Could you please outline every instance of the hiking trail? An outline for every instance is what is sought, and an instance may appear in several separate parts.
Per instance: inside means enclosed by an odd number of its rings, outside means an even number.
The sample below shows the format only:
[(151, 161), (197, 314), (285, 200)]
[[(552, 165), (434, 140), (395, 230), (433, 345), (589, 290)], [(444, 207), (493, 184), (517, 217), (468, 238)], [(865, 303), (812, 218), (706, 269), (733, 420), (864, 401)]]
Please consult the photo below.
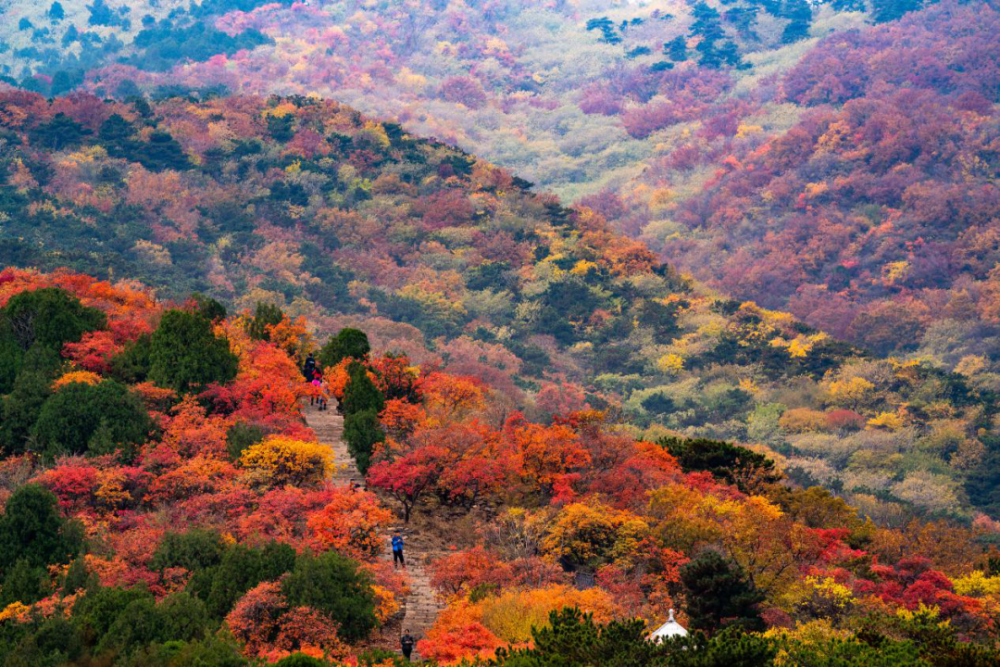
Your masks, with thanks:
[[(403, 603), (405, 612), (400, 628), (400, 634), (407, 629), (418, 640), (424, 638), (428, 629), (432, 626), (443, 606), (430, 584), (430, 575), (424, 567), (432, 560), (444, 554), (440, 551), (427, 548), (419, 534), (412, 531), (399, 520), (384, 535), (386, 547), (382, 557), (391, 559), (390, 540), (395, 531), (399, 530), (405, 541), (404, 554), (406, 561), (406, 571), (410, 580), (410, 594)], [(347, 485), (354, 479), (360, 486), (365, 483), (343, 438), (343, 416), (337, 412), (335, 401), (331, 401), (330, 408), (322, 412), (314, 406), (304, 405), (303, 413), (309, 426), (315, 433), (320, 442), (329, 446), (333, 452), (337, 467), (331, 479), (336, 485)], [(419, 657), (415, 647), (413, 654), (414, 660)], [(398, 637), (394, 649), (400, 651)]]

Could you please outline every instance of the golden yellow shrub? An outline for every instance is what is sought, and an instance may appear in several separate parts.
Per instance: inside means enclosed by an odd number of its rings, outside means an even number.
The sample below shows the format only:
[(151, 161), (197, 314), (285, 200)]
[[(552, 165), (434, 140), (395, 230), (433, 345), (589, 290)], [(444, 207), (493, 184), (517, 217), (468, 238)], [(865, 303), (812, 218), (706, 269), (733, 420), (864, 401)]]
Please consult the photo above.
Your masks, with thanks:
[(616, 617), (621, 611), (607, 592), (599, 588), (579, 590), (566, 586), (558, 585), (544, 588), (521, 591), (507, 591), (497, 596), (486, 598), (476, 604), (481, 615), (483, 625), (505, 642), (520, 643), (530, 640), (532, 627), (548, 627), (549, 612), (566, 607), (575, 607), (585, 612), (593, 613), (596, 622), (605, 623)]
[(242, 454), (240, 464), (245, 468), (258, 471), (266, 475), (273, 485), (291, 484), (301, 485), (319, 483), (331, 474), (333, 467), (333, 459), (332, 452), (328, 446), (317, 442), (307, 442), (279, 436), (271, 436), (249, 448)]
[(892, 412), (882, 412), (875, 417), (868, 420), (867, 425), (869, 428), (882, 429), (892, 431), (896, 431), (903, 427), (904, 423), (902, 418), (896, 413)]
[(779, 420), (779, 425), (785, 432), (794, 433), (802, 433), (827, 430), (827, 421), (826, 413), (808, 408), (793, 408), (784, 412)]
[(56, 390), (73, 383), (79, 383), (91, 385), (95, 385), (101, 383), (101, 377), (95, 373), (88, 371), (71, 371), (64, 374), (53, 382), (53, 389)]

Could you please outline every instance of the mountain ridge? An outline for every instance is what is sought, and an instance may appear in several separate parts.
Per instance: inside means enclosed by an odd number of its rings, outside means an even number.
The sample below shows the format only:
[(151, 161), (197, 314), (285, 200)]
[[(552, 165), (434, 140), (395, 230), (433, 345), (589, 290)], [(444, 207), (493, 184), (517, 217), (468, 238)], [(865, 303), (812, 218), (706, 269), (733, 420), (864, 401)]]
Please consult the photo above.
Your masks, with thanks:
[[(314, 321), (322, 332), (355, 325), (366, 329), (378, 349), (404, 352), (417, 362), (481, 377), (506, 393), (513, 407), (528, 405), (538, 417), (586, 407), (611, 411), (639, 429), (766, 444), (808, 483), (840, 484), (849, 498), (888, 518), (912, 511), (970, 517), (971, 506), (992, 511), (993, 391), (973, 375), (945, 374), (929, 366), (868, 356), (778, 312), (719, 298), (678, 276), (639, 243), (615, 233), (590, 209), (568, 210), (551, 197), (531, 194), (511, 175), (459, 151), (411, 137), (392, 124), (377, 123), (338, 103), (305, 98), (231, 98), (202, 102), (176, 98), (150, 104), (105, 102), (80, 94), (48, 102), (36, 94), (11, 91), (2, 96), (4, 248), (15, 264), (105, 272), (183, 291), (206, 291), (243, 308), (262, 300)], [(892, 453), (873, 468), (875, 450)]]

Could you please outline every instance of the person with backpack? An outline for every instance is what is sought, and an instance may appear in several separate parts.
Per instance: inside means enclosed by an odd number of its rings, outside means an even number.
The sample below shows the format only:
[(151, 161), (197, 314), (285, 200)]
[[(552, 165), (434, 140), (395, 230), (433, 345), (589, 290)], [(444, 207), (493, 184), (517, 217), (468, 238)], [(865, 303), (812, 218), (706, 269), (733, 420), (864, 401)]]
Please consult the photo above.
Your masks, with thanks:
[(403, 551), (404, 542), (403, 538), (399, 532), (396, 532), (393, 536), (391, 542), (392, 546), (394, 567), (402, 566), (405, 570), (405, 561)]
[(310, 353), (305, 362), (303, 368), (303, 374), (307, 382), (312, 382), (316, 369), (316, 361), (313, 354)]
[(327, 402), (326, 395), (326, 384), (319, 368), (313, 369), (313, 375), (311, 383), (314, 391), (311, 398), (311, 405), (315, 404), (319, 404), (319, 410), (322, 411), (326, 409)]
[(401, 649), (403, 654), (408, 663), (411, 659), (411, 656), (415, 640), (413, 636), (411, 635), (409, 630), (404, 630), (404, 633), (400, 640)]

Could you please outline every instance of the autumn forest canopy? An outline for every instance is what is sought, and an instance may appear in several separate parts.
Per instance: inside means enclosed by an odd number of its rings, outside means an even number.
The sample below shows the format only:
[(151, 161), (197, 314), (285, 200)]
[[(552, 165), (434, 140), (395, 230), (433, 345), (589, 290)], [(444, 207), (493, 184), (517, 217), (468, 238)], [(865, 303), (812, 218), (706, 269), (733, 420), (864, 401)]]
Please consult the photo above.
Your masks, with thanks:
[[(428, 1), (15, 1), (0, 6), (0, 666), (403, 666), (406, 637), (427, 667), (995, 665), (1000, 661), (1000, 407), (1000, 6), (985, 0)], [(672, 613), (688, 634), (659, 642), (648, 638)], [(405, 567), (389, 551), (392, 536), (403, 536)]]

